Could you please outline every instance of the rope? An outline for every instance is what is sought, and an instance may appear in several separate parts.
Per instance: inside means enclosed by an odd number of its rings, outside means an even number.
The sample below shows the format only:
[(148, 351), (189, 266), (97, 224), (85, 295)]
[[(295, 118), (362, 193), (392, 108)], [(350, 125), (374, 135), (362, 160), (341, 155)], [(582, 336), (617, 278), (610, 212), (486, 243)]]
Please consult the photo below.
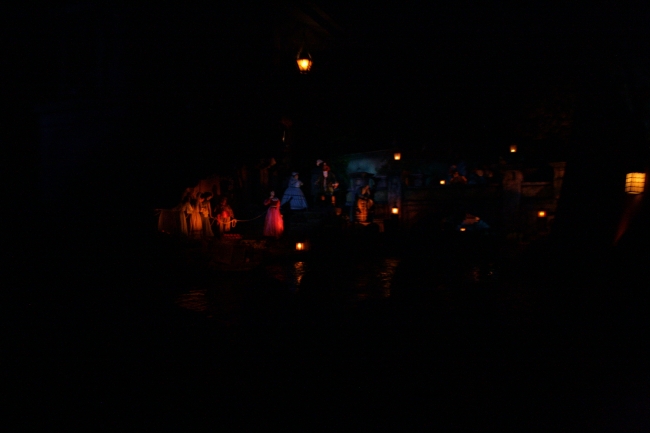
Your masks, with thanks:
[[(231, 228), (234, 228), (238, 222), (249, 222), (261, 217), (262, 216), (266, 214), (266, 211), (261, 214), (251, 219), (243, 220), (234, 219), (233, 217), (230, 222)], [(160, 213), (165, 209), (154, 209), (155, 216), (156, 215), (160, 215)], [(211, 226), (216, 220), (216, 218), (212, 217)]]
[(233, 221), (243, 222), (247, 222), (252, 221), (264, 215), (266, 212), (263, 213), (251, 219), (245, 220), (241, 220), (233, 219)]
[[(261, 217), (262, 216), (267, 212), (265, 212), (251, 219), (244, 220), (232, 219), (231, 218), (230, 224), (231, 228), (234, 228), (238, 222), (249, 222)], [(212, 218), (212, 222), (213, 224), (216, 219), (217, 218)]]

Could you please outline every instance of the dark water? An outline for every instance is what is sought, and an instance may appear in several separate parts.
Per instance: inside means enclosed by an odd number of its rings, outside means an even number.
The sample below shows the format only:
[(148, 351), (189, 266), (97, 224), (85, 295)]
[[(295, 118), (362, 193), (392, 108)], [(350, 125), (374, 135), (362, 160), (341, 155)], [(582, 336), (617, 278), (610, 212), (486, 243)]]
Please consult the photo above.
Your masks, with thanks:
[[(161, 245), (118, 253), (139, 259), (134, 267), (117, 260), (102, 271), (84, 265), (86, 272), (67, 277), (69, 286), (46, 285), (4, 291), (5, 359), (10, 360), (8, 383), (18, 382), (10, 402), (25, 407), (41, 407), (43, 424), (68, 423), (109, 431), (129, 425), (144, 428), (166, 427), (189, 428), (196, 424), (218, 425), (225, 419), (235, 419), (241, 425), (320, 425), (335, 429), (380, 427), (483, 431), (495, 426), (524, 426), (526, 431), (619, 431), (645, 431), (648, 409), (642, 306), (644, 297), (621, 294), (635, 279), (603, 268), (620, 266), (606, 260), (573, 267), (574, 275), (567, 274), (563, 260), (549, 261), (545, 250), (523, 252), (483, 247), (453, 249), (447, 244), (424, 243), (395, 249), (377, 244), (362, 248), (326, 248), (309, 253), (270, 258), (254, 270), (243, 272), (213, 272), (179, 263), (181, 255)], [(600, 289), (601, 285), (618, 287), (618, 295)], [(70, 413), (91, 415), (89, 424)]]
[[(278, 286), (297, 296), (300, 291), (321, 290), (326, 290), (330, 295), (337, 291), (343, 294), (342, 303), (349, 304), (366, 300), (387, 299), (391, 294), (391, 284), (400, 260), (396, 258), (379, 258), (375, 260), (351, 265), (352, 269), (334, 280), (333, 287), (322, 288), (322, 280), (317, 273), (318, 266), (302, 256), (262, 265), (258, 281), (251, 284)], [(210, 317), (215, 317), (214, 313), (222, 310), (229, 301), (219, 298), (212, 298), (208, 296), (208, 292), (215, 291), (226, 291), (232, 288), (233, 281), (227, 282), (215, 282), (214, 287), (207, 287), (192, 289), (179, 295), (175, 302), (179, 307), (192, 311), (206, 314)], [(336, 269), (329, 272), (337, 273)]]

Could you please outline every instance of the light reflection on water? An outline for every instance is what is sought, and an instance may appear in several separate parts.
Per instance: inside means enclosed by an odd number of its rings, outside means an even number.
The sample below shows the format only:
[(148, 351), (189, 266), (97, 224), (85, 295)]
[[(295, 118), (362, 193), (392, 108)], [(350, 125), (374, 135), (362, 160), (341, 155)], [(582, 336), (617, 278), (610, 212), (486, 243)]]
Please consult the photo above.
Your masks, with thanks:
[[(352, 266), (325, 268), (317, 262), (309, 262), (299, 260), (268, 264), (264, 268), (259, 280), (255, 277), (247, 283), (237, 278), (222, 282), (216, 287), (194, 288), (178, 296), (175, 301), (178, 306), (184, 309), (205, 314), (218, 320), (233, 322), (239, 313), (241, 293), (246, 284), (254, 284), (275, 281), (279, 288), (295, 294), (302, 292), (312, 295), (333, 296), (351, 303), (368, 300), (385, 299), (391, 297), (393, 281), (401, 259), (399, 258), (360, 259)], [(494, 263), (485, 263), (480, 265), (473, 264), (457, 274), (456, 280), (452, 279), (446, 282), (452, 285), (457, 284), (477, 284), (497, 281), (497, 271)]]
[(207, 318), (216, 320), (228, 326), (238, 323), (241, 315), (240, 300), (237, 295), (236, 290), (232, 290), (234, 286), (227, 284), (221, 288), (225, 290), (214, 290), (211, 288), (191, 289), (189, 292), (180, 294), (175, 301), (176, 305), (186, 310), (204, 314)]
[[(384, 299), (391, 296), (391, 287), (394, 275), (399, 264), (399, 259), (393, 258), (382, 259), (359, 262), (352, 273), (343, 272), (334, 278), (335, 282), (332, 286), (322, 285), (323, 279), (319, 274), (323, 269), (301, 260), (270, 264), (264, 266), (264, 277), (279, 283), (290, 292), (295, 293), (304, 290), (326, 294), (333, 291), (346, 292), (345, 298), (351, 302), (363, 301), (370, 299)], [(223, 319), (229, 322), (236, 313), (238, 301), (236, 293), (241, 289), (233, 280), (222, 287), (195, 288), (178, 296), (175, 302), (181, 308), (196, 312), (209, 313), (219, 320)], [(306, 276), (310, 276), (308, 282)]]
[(199, 312), (203, 312), (208, 310), (208, 301), (206, 295), (207, 289), (194, 289), (186, 293), (182, 294), (177, 298), (176, 303), (181, 307), (193, 311)]
[(305, 262), (301, 261), (295, 261), (297, 262), (282, 264), (274, 264), (265, 266), (265, 273), (268, 277), (284, 284), (293, 292), (297, 292), (300, 288), (303, 279), (309, 268)]
[(396, 270), (399, 263), (399, 259), (391, 258), (387, 258), (373, 266), (366, 268), (357, 274), (354, 280), (354, 285), (357, 292), (357, 300), (362, 301), (367, 299), (388, 298), (390, 295), (391, 284)]
[[(344, 289), (353, 296), (350, 300), (380, 299), (390, 297), (392, 281), (399, 263), (399, 259), (393, 258), (385, 258), (377, 260), (358, 262), (352, 273), (341, 272), (337, 274), (335, 269), (330, 270), (335, 274), (334, 279), (335, 283), (330, 288), (335, 290)], [(284, 284), (290, 291), (296, 293), (304, 287), (303, 280), (308, 274), (310, 277), (308, 285), (310, 290), (330, 290), (319, 284), (323, 281), (317, 274), (323, 270), (302, 261), (296, 261), (283, 264), (274, 264), (265, 266), (265, 272), (268, 277)]]
[(379, 299), (391, 297), (391, 286), (394, 275), (399, 263), (399, 259), (393, 258), (386, 258), (375, 264), (364, 266), (359, 266), (357, 275), (354, 284), (354, 289), (356, 289), (356, 299), (360, 301), (368, 299)]
[[(204, 318), (227, 327), (258, 320), (261, 314), (273, 314), (277, 311), (299, 311), (304, 307), (311, 308), (321, 304), (330, 309), (333, 305), (351, 310), (371, 308), (376, 304), (386, 305), (385, 301), (403, 289), (408, 291), (411, 280), (418, 284), (421, 278), (417, 273), (422, 272), (427, 280), (422, 284), (446, 288), (484, 287), (489, 289), (499, 282), (499, 266), (493, 262), (473, 263), (462, 263), (457, 266), (438, 267), (434, 264), (428, 269), (426, 264), (419, 264), (415, 270), (408, 267), (413, 263), (407, 261), (401, 262), (399, 258), (370, 256), (327, 262), (302, 257), (263, 265), (252, 272), (222, 275), (203, 286), (189, 288), (174, 299), (179, 308), (196, 314), (197, 318)], [(441, 300), (450, 312), (460, 307), (453, 300), (452, 291), (442, 291)], [(504, 299), (515, 311), (529, 308), (524, 300)], [(416, 273), (415, 279), (409, 279), (412, 272)]]
[(467, 271), (463, 273), (462, 278), (462, 282), (471, 283), (480, 283), (493, 281), (497, 278), (494, 263), (489, 263), (487, 264), (479, 264), (471, 266)]
[(394, 258), (388, 258), (383, 260), (383, 269), (380, 274), (380, 276), (382, 283), (383, 294), (386, 298), (390, 296), (391, 292), (391, 285), (394, 275), (399, 263), (399, 260)]
[(293, 270), (293, 279), (295, 282), (295, 287), (294, 291), (298, 291), (300, 287), (301, 282), (304, 276), (307, 271), (307, 267), (305, 263), (301, 261), (299, 261), (294, 263)]

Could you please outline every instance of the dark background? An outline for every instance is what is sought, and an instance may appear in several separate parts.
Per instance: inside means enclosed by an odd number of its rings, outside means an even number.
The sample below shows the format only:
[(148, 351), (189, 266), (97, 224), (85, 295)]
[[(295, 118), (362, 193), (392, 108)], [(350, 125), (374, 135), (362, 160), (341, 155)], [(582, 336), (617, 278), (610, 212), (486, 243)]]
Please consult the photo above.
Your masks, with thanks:
[[(180, 411), (199, 421), (237, 409), (245, 419), (266, 411), (291, 422), (297, 406), (313, 426), (329, 419), (340, 426), (360, 417), (379, 426), (398, 406), (413, 424), (439, 425), (430, 403), (454, 415), (449, 428), (470, 422), (484, 428), (483, 419), (534, 424), (552, 414), (558, 426), (577, 412), (574, 423), (604, 429), (623, 418), (632, 429), (646, 420), (645, 323), (647, 275), (646, 226), (639, 223), (625, 240), (626, 252), (611, 263), (599, 248), (611, 241), (624, 201), (621, 175), (647, 167), (650, 86), (648, 6), (599, 1), (583, 4), (537, 2), (406, 6), (398, 2), (272, 2), (263, 7), (253, 2), (212, 3), (208, 5), (71, 1), (37, 7), (27, 4), (3, 5), (2, 112), (0, 133), (7, 192), (3, 268), (13, 276), (2, 295), (3, 321), (13, 336), (9, 345), (14, 365), (3, 370), (18, 384), (6, 401), (25, 405), (30, 416), (49, 405), (50, 419), (65, 421), (68, 413), (88, 410), (112, 421), (127, 403), (120, 422), (146, 417), (163, 422), (161, 411)], [(375, 310), (377, 329), (409, 331), (384, 359), (340, 358), (340, 352), (268, 363), (255, 357), (255, 344), (249, 358), (221, 353), (220, 335), (203, 323), (182, 319), (165, 288), (156, 249), (154, 208), (176, 205), (182, 189), (205, 177), (282, 151), (282, 117), (291, 119), (291, 160), (302, 171), (319, 158), (398, 145), (405, 153), (426, 150), (431, 157), (445, 162), (456, 156), (494, 161), (516, 142), (527, 159), (568, 162), (555, 228), (566, 250), (538, 250), (535, 255), (562, 264), (544, 269), (533, 260), (513, 273), (536, 284), (553, 283), (536, 304), (538, 321), (522, 330), (510, 322), (487, 329), (467, 306), (455, 331), (447, 333), (436, 363), (427, 357), (428, 341), (416, 323), (455, 323), (436, 316), (410, 291), (410, 305), (422, 305), (390, 320)], [(521, 341), (492, 334), (486, 339), (508, 349), (492, 348), (492, 360), (453, 348), (506, 328), (521, 331)], [(413, 275), (430, 267), (429, 257), (409, 248), (411, 259), (401, 264), (407, 289)], [(308, 75), (299, 75), (294, 61), (301, 46), (312, 54), (314, 66)], [(258, 311), (268, 311), (269, 291), (260, 290), (251, 295)], [(234, 343), (254, 342), (261, 326), (254, 322), (249, 338), (231, 329)], [(88, 360), (85, 343), (113, 356), (111, 360)], [(152, 338), (163, 346), (163, 361), (139, 343)], [(320, 333), (329, 336), (327, 306), (313, 302), (325, 323)], [(469, 420), (465, 410), (485, 401), (484, 412)], [(488, 316), (502, 324), (502, 311), (497, 303)], [(399, 352), (417, 339), (423, 351)], [(468, 291), (467, 299), (477, 303), (487, 295)], [(293, 390), (293, 398), (279, 399), (280, 390)], [(206, 352), (224, 364), (198, 359)], [(418, 391), (428, 396), (411, 406)], [(363, 324), (363, 312), (349, 314)], [(354, 320), (348, 329), (362, 333)], [(446, 246), (433, 245), (441, 257)], [(287, 347), (299, 349), (285, 336)], [(649, 215), (646, 201), (640, 215)], [(497, 397), (515, 391), (509, 399)]]
[[(392, 2), (376, 4), (321, 3), (278, 1), (262, 6), (249, 2), (192, 6), (83, 1), (56, 3), (47, 7), (5, 6), (3, 29), (9, 48), (2, 60), (6, 77), (1, 90), (5, 108), (2, 130), (10, 204), (19, 209), (12, 233), (26, 249), (23, 236), (77, 236), (82, 245), (90, 233), (104, 238), (129, 237), (152, 230), (152, 209), (175, 206), (182, 190), (211, 174), (230, 174), (238, 167), (289, 151), (289, 170), (309, 171), (316, 158), (330, 159), (343, 153), (398, 147), (408, 153), (422, 152), (431, 158), (448, 163), (459, 157), (489, 163), (506, 154), (509, 144), (518, 143), (522, 157), (530, 162), (568, 161), (556, 232), (571, 244), (577, 235), (579, 241), (607, 242), (620, 214), (622, 180), (626, 172), (646, 169), (650, 118), (650, 64), (646, 20), (649, 8), (599, 1), (585, 8), (570, 4), (482, 5), (469, 2), (423, 7)], [(313, 55), (314, 63), (311, 73), (299, 75), (294, 61), (301, 48)], [(281, 121), (291, 120), (290, 131)]]
[[(63, 101), (82, 112), (81, 104), (91, 101), (102, 107), (123, 107), (126, 120), (115, 121), (122, 130), (121, 140), (131, 142), (117, 153), (120, 159), (134, 158), (143, 173), (158, 163), (165, 173), (198, 171), (199, 176), (211, 170), (228, 168), (228, 160), (250, 151), (254, 157), (279, 146), (281, 116), (292, 118), (296, 153), (333, 153), (384, 148), (396, 141), (405, 147), (426, 145), (443, 151), (454, 145), (473, 152), (499, 153), (510, 143), (536, 136), (530, 115), (549, 99), (570, 98), (569, 109), (578, 104), (594, 105), (585, 98), (613, 98), (625, 85), (633, 104), (647, 103), (637, 88), (647, 86), (647, 34), (643, 26), (648, 11), (608, 2), (597, 2), (585, 9), (564, 4), (515, 6), (503, 4), (481, 6), (470, 2), (426, 8), (387, 3), (360, 5), (330, 2), (319, 5), (285, 2), (261, 6), (246, 2), (235, 5), (203, 6), (119, 5), (85, 0), (41, 9), (17, 6), (6, 15), (11, 55), (4, 57), (9, 78), (3, 92), (13, 111), (21, 110), (23, 131), (38, 134), (38, 115), (64, 110)], [(314, 56), (314, 68), (309, 75), (298, 75), (294, 60), (302, 44)]]

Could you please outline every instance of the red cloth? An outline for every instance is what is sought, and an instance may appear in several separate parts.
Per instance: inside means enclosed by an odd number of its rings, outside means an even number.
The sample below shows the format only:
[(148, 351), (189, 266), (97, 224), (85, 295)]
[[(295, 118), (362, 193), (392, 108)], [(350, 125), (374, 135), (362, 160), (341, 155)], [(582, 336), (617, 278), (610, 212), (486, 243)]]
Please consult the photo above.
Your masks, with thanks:
[(284, 228), (282, 216), (280, 212), (280, 201), (276, 196), (272, 199), (266, 199), (264, 204), (269, 206), (265, 220), (263, 232), (263, 236), (271, 236), (279, 238), (283, 232)]

